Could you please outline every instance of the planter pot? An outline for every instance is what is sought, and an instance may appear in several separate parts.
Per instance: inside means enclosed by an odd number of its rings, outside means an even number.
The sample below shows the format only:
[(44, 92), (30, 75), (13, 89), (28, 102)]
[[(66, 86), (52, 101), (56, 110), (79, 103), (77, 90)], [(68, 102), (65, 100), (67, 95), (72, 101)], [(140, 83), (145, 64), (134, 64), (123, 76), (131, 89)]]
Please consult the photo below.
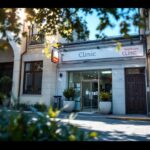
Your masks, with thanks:
[(78, 100), (79, 101), (75, 101), (75, 111), (80, 111), (80, 101)]
[(65, 101), (67, 100), (63, 101), (63, 110), (67, 112), (72, 112), (74, 109), (75, 105), (75, 101)]
[(99, 107), (100, 113), (104, 114), (108, 114), (111, 113), (111, 108), (112, 102), (108, 101), (107, 102), (101, 101), (99, 103)]

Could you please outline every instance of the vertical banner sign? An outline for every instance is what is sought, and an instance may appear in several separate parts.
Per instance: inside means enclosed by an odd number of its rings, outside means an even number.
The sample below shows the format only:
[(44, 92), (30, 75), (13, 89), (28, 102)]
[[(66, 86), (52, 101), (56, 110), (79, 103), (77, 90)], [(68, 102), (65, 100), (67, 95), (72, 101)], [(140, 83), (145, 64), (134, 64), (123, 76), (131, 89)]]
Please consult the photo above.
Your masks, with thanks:
[(51, 60), (53, 63), (58, 63), (59, 61), (59, 54), (57, 49), (52, 49)]

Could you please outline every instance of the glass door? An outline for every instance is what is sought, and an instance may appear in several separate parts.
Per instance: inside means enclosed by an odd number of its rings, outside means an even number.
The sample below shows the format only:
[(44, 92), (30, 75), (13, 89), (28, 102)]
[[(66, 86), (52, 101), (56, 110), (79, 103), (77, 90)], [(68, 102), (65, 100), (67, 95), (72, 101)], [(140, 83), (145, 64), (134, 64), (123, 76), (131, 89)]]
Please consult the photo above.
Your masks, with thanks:
[(98, 107), (98, 92), (99, 94), (98, 90), (99, 92), (98, 85), (98, 81), (96, 82), (91, 82), (91, 84), (92, 90), (91, 88), (92, 92), (92, 110), (95, 111), (93, 110), (97, 111)]
[(99, 87), (98, 84), (98, 80), (83, 80), (82, 83), (81, 97), (82, 105), (82, 111), (97, 111), (98, 109), (98, 90), (99, 92), (98, 87)]

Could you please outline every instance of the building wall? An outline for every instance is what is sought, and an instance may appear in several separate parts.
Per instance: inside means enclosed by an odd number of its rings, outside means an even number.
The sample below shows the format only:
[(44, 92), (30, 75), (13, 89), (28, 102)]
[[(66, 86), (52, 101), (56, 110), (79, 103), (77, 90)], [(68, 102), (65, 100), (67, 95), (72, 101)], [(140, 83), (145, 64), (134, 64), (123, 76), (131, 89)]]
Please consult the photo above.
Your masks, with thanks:
[(0, 50), (0, 63), (9, 62), (13, 62), (14, 61), (14, 57), (13, 50), (12, 48), (9, 49), (4, 51)]
[[(68, 86), (68, 75), (67, 71), (62, 71), (58, 70), (57, 79), (57, 94), (62, 96), (63, 101), (64, 99), (63, 93), (64, 89), (66, 89)], [(59, 74), (62, 73), (62, 78), (59, 77)]]
[[(148, 61), (147, 64), (148, 64), (147, 67), (147, 77), (148, 75), (147, 79), (148, 77), (147, 90), (147, 97), (148, 111), (149, 116), (150, 114), (150, 55), (146, 56), (148, 57), (147, 60)], [(150, 44), (150, 41), (149, 42)]]
[[(55, 93), (56, 86), (55, 88), (56, 82), (56, 64), (52, 63), (50, 58), (47, 58), (42, 52), (44, 48), (45, 47), (42, 45), (37, 46), (36, 44), (35, 46), (31, 46), (28, 48), (28, 52), (23, 56), (23, 60), (22, 65), (23, 66), (22, 70), (21, 81), (21, 85), (20, 102), (23, 103), (35, 104), (36, 103), (44, 103), (48, 105), (50, 105), (50, 102), (53, 98), (53, 96)], [(41, 95), (37, 95), (23, 94), (23, 88), (24, 70), (24, 62), (29, 61), (39, 61), (42, 60), (43, 62), (43, 67), (42, 84), (42, 88)]]
[[(22, 34), (21, 33), (25, 31), (29, 32), (28, 31), (27, 22), (25, 22), (25, 19), (22, 13), (19, 12), (19, 10), (18, 8), (18, 12), (21, 17), (18, 21), (19, 22), (23, 24), (24, 25), (20, 27), (21, 31), (19, 35), (19, 36), (21, 39), (21, 44), (16, 43), (14, 40), (10, 40), (13, 39), (13, 33), (9, 32), (11, 31), (6, 31), (7, 36), (9, 41), (8, 41), (12, 48), (14, 56), (13, 59), (13, 73), (12, 90), (12, 96), (11, 100), (14, 105), (15, 101), (14, 103), (14, 97), (17, 101), (18, 99), (19, 83), (20, 66), (21, 62), (20, 64), (20, 59), (21, 53), (25, 51), (26, 45), (26, 38), (23, 38)], [(12, 57), (11, 59), (8, 53), (5, 57), (8, 59), (12, 60)], [(24, 9), (23, 7), (20, 11), (24, 11)]]
[(63, 75), (64, 76), (60, 79), (62, 80), (57, 80), (58, 94), (62, 96), (64, 101), (63, 92), (66, 87), (67, 89), (68, 83), (68, 79), (67, 74), (68, 76), (68, 71), (87, 70), (107, 69), (112, 69), (112, 93), (113, 99), (112, 104), (113, 114), (126, 114), (125, 92), (125, 80), (124, 69), (126, 68), (141, 67), (145, 67), (145, 59), (143, 58), (139, 59), (133, 60), (132, 59), (124, 61), (117, 61), (99, 62), (90, 64), (90, 63), (71, 64), (64, 64), (59, 66), (58, 74), (57, 78), (59, 79), (59, 74), (62, 73)]
[[(140, 34), (146, 33), (144, 34), (146, 39), (146, 45), (147, 43), (146, 48), (146, 52), (148, 53), (147, 58), (147, 71), (146, 69), (147, 76), (147, 80), (148, 78), (147, 83), (147, 97), (148, 111), (149, 116), (150, 114), (150, 8), (148, 11), (148, 16), (145, 16), (145, 29), (142, 30), (144, 30), (142, 33), (140, 29)], [(144, 17), (143, 11), (144, 13), (144, 8), (142, 8), (140, 9), (142, 13), (141, 13)]]
[(115, 68), (113, 69), (112, 70), (112, 87), (113, 99), (112, 108), (113, 114), (125, 114), (125, 83), (124, 68)]
[[(0, 49), (0, 63), (11, 62), (13, 62), (13, 68), (12, 85), (12, 96), (11, 100), (13, 104), (14, 102), (14, 97), (17, 101), (19, 86), (19, 81), (20, 65), (20, 61), (21, 51), (24, 51), (25, 45), (25, 40), (23, 40), (21, 44), (16, 43), (14, 40), (11, 40), (9, 39), (13, 39), (13, 34), (11, 32), (7, 31), (6, 32), (9, 41), (8, 42), (10, 48), (9, 49), (4, 51), (3, 50), (1, 51)], [(4, 40), (2, 37), (1, 42), (6, 42), (5, 39)]]

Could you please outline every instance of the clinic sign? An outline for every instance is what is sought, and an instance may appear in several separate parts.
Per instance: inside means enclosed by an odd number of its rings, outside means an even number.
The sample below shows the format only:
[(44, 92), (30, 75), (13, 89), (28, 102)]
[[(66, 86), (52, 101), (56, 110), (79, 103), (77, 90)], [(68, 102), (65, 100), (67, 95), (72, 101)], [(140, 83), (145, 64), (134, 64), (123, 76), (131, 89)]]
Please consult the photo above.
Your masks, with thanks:
[[(139, 46), (133, 46), (135, 47), (131, 46), (133, 47), (123, 47), (121, 52), (122, 56), (126, 57), (130, 56), (143, 56), (143, 54), (141, 52)], [(143, 48), (142, 51), (143, 53)], [(142, 55), (141, 55), (141, 54), (142, 54)]]
[(68, 52), (70, 51), (64, 52), (62, 54), (62, 61), (68, 61), (83, 60), (96, 59), (111, 58), (128, 57), (140, 56), (144, 56), (143, 47), (143, 45), (138, 45), (134, 46), (130, 46), (120, 47), (122, 48), (118, 51), (117, 52), (116, 47), (103, 48), (99, 49), (86, 50), (78, 51), (72, 51)]

